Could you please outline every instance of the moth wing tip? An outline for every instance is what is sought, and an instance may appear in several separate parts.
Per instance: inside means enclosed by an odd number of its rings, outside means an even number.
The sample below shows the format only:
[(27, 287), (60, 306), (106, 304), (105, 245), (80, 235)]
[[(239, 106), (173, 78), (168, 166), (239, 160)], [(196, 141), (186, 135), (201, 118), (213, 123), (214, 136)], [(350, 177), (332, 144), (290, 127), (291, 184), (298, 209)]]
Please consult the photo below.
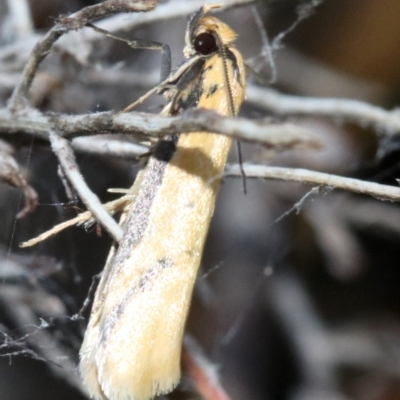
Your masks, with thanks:
[[(135, 384), (130, 383), (129, 385), (117, 385), (115, 383), (106, 383), (101, 387), (106, 396), (104, 399), (111, 400), (149, 400), (153, 399), (157, 396), (167, 394), (173, 391), (179, 382), (179, 377), (176, 379), (169, 379), (162, 381), (152, 381), (150, 385), (148, 382), (139, 382)], [(97, 400), (104, 400), (102, 398), (96, 399)]]

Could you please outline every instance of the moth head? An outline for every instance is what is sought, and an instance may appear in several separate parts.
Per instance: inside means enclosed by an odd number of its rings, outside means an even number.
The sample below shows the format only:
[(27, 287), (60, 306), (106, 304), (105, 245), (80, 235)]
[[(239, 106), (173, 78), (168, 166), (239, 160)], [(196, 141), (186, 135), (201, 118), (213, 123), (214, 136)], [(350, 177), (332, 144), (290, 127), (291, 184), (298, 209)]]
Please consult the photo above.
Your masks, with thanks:
[(230, 29), (229, 26), (224, 23), (217, 18), (212, 16), (205, 16), (200, 18), (196, 18), (197, 14), (195, 13), (189, 22), (186, 34), (184, 54), (187, 59), (195, 54), (206, 56), (216, 53), (220, 48), (222, 46), (229, 46), (236, 38), (235, 32)]

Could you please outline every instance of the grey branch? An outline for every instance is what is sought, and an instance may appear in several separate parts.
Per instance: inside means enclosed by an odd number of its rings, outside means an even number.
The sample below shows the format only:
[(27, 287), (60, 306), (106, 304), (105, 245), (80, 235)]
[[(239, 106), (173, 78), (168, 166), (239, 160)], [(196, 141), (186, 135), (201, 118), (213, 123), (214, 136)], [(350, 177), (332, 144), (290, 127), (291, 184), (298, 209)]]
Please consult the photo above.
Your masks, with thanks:
[(34, 210), (38, 201), (38, 196), (35, 190), (29, 185), (28, 185), (18, 164), (13, 156), (13, 149), (6, 143), (2, 140), (0, 140), (0, 182), (5, 182), (12, 186), (17, 187), (22, 189), (25, 197), (25, 206), (17, 213), (17, 218), (23, 218)]
[(400, 131), (400, 111), (395, 109), (391, 111), (357, 100), (334, 98), (317, 98), (285, 95), (270, 89), (253, 86), (249, 86), (246, 91), (247, 101), (253, 104), (267, 109), (276, 114), (288, 116), (302, 115), (312, 117), (320, 116), (325, 117), (341, 119), (347, 121), (355, 122), (363, 126), (372, 126), (388, 134), (398, 134)]
[[(110, 17), (98, 24), (102, 28), (114, 33), (120, 30), (130, 30), (141, 25), (148, 24), (160, 21), (169, 20), (189, 15), (194, 12), (206, 3), (217, 3), (222, 5), (219, 11), (222, 11), (232, 7), (243, 6), (251, 3), (255, 3), (256, 0), (227, 0), (223, 1), (213, 0), (209, 1), (199, 0), (184, 1), (180, 0), (173, 0), (163, 4), (158, 5), (154, 11), (145, 15), (136, 16), (134, 15), (128, 19), (124, 16), (121, 15)], [(92, 39), (96, 35), (89, 35), (88, 37)]]
[(87, 153), (93, 153), (99, 155), (104, 155), (114, 157), (121, 159), (126, 159), (130, 160), (135, 159), (149, 151), (149, 147), (121, 140), (108, 139), (100, 137), (80, 137), (82, 138), (77, 138), (72, 141), (72, 147), (77, 151)]
[(10, 110), (15, 111), (26, 108), (28, 104), (27, 97), (30, 88), (34, 77), (41, 62), (45, 59), (54, 43), (63, 35), (72, 30), (76, 30), (81, 28), (89, 22), (103, 17), (122, 12), (149, 11), (155, 7), (157, 3), (156, 0), (136, 0), (132, 1), (128, 0), (109, 0), (100, 4), (87, 7), (68, 17), (61, 18), (51, 30), (36, 44), (24, 69), (20, 80), (18, 84), (15, 88), (9, 102), (9, 106)]
[(122, 230), (120, 227), (105, 209), (96, 195), (90, 190), (82, 176), (76, 163), (73, 152), (67, 140), (58, 136), (56, 132), (50, 131), (50, 139), (52, 148), (57, 157), (64, 172), (86, 206), (91, 212), (99, 223), (101, 223), (114, 239), (118, 242), (122, 239)]
[[(381, 200), (400, 201), (400, 188), (397, 187), (359, 180), (310, 170), (278, 167), (274, 167), (259, 165), (254, 165), (244, 164), (243, 166), (247, 178), (259, 178), (288, 181), (300, 182), (317, 186), (321, 186), (349, 191), (374, 197)], [(241, 173), (238, 165), (227, 165), (225, 176), (240, 176)]]
[(108, 112), (72, 116), (64, 115), (47, 115), (35, 110), (26, 110), (22, 113), (13, 114), (6, 109), (0, 109), (0, 135), (21, 134), (33, 134), (37, 137), (48, 141), (48, 131), (55, 127), (60, 136), (69, 139), (81, 136), (87, 136), (107, 133), (132, 134), (147, 138), (158, 138), (173, 132), (177, 134), (203, 131), (223, 134), (238, 139), (246, 141), (259, 142), (275, 148), (291, 148), (301, 146), (309, 148), (317, 148), (321, 143), (304, 128), (291, 124), (272, 124), (269, 119), (251, 120), (240, 118), (224, 117), (212, 111), (197, 109), (189, 110), (177, 117), (167, 117), (153, 114), (137, 112), (133, 113), (119, 114)]
[[(111, 32), (116, 33), (120, 31), (127, 31), (135, 28), (139, 26), (145, 25), (160, 21), (187, 16), (204, 4), (204, 0), (195, 0), (188, 2), (184, 2), (180, 0), (174, 0), (158, 6), (153, 12), (139, 15), (132, 15), (128, 18), (124, 14), (116, 15), (111, 15), (116, 13), (111, 11), (108, 17), (103, 19), (97, 23), (98, 26)], [(43, 36), (37, 33), (33, 33), (30, 37), (21, 40), (0, 49), (0, 60), (11, 59), (11, 58), (18, 59), (19, 63), (25, 64), (27, 60), (27, 55), (33, 48), (36, 42), (43, 40)], [(76, 39), (70, 35), (65, 35), (56, 45), (67, 50), (76, 46)], [(92, 30), (88, 30), (79, 40), (87, 45), (103, 38)], [(256, 0), (226, 0), (219, 11), (234, 7), (249, 4)], [(132, 2), (126, 1), (126, 3), (131, 3), (132, 8)], [(159, 82), (155, 80), (154, 84)], [(99, 5), (103, 6), (104, 2)]]

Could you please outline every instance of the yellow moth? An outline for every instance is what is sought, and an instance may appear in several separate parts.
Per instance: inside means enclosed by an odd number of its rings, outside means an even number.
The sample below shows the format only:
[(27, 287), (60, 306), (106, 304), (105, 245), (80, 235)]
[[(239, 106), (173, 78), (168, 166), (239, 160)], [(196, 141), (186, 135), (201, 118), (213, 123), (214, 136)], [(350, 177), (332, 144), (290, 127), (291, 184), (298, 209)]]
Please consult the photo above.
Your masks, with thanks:
[[(87, 389), (93, 398), (105, 400), (148, 400), (158, 395), (170, 392), (179, 383), (181, 347), (185, 323), (209, 225), (213, 212), (222, 174), (231, 144), (231, 139), (221, 135), (199, 132), (177, 136), (172, 134), (158, 142), (147, 163), (138, 176), (131, 191), (135, 197), (120, 221), (125, 232), (122, 242), (112, 248), (97, 291), (89, 323), (80, 353), (80, 371)], [(220, 5), (206, 5), (192, 15), (188, 24), (184, 53), (186, 60), (156, 88), (170, 101), (162, 111), (164, 115), (175, 115), (191, 107), (211, 109), (223, 115), (236, 115), (243, 100), (245, 89), (245, 75), (242, 57), (233, 45), (236, 35), (228, 26), (213, 16), (207, 15), (209, 10)]]

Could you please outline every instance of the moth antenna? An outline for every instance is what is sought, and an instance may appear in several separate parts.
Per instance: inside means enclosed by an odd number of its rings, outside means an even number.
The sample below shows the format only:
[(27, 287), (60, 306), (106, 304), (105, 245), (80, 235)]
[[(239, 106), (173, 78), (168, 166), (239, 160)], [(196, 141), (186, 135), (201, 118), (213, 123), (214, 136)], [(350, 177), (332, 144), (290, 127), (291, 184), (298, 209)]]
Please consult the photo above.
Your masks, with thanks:
[(227, 87), (228, 102), (231, 115), (234, 116), (236, 112), (234, 105), (233, 97), (232, 88), (230, 84), (229, 77), (227, 61), (227, 56), (225, 46), (224, 46), (221, 38), (218, 32), (215, 32), (219, 46), (219, 51), (222, 59), (223, 65), (224, 78), (226, 89)]
[[(229, 108), (232, 116), (235, 116), (237, 111), (235, 109), (234, 105), (232, 88), (230, 83), (228, 70), (226, 49), (222, 42), (222, 40), (218, 32), (215, 32), (217, 39), (219, 43), (220, 54), (222, 59), (223, 64), (224, 78), (225, 84), (227, 91)], [(237, 154), (241, 172), (242, 175), (243, 191), (247, 195), (247, 180), (243, 166), (243, 161), (241, 149), (241, 145), (240, 141), (237, 141)]]
[(247, 194), (247, 178), (244, 169), (243, 164), (242, 149), (241, 142), (238, 140), (236, 140), (236, 145), (238, 161), (242, 178), (242, 182), (243, 192), (245, 194)]

